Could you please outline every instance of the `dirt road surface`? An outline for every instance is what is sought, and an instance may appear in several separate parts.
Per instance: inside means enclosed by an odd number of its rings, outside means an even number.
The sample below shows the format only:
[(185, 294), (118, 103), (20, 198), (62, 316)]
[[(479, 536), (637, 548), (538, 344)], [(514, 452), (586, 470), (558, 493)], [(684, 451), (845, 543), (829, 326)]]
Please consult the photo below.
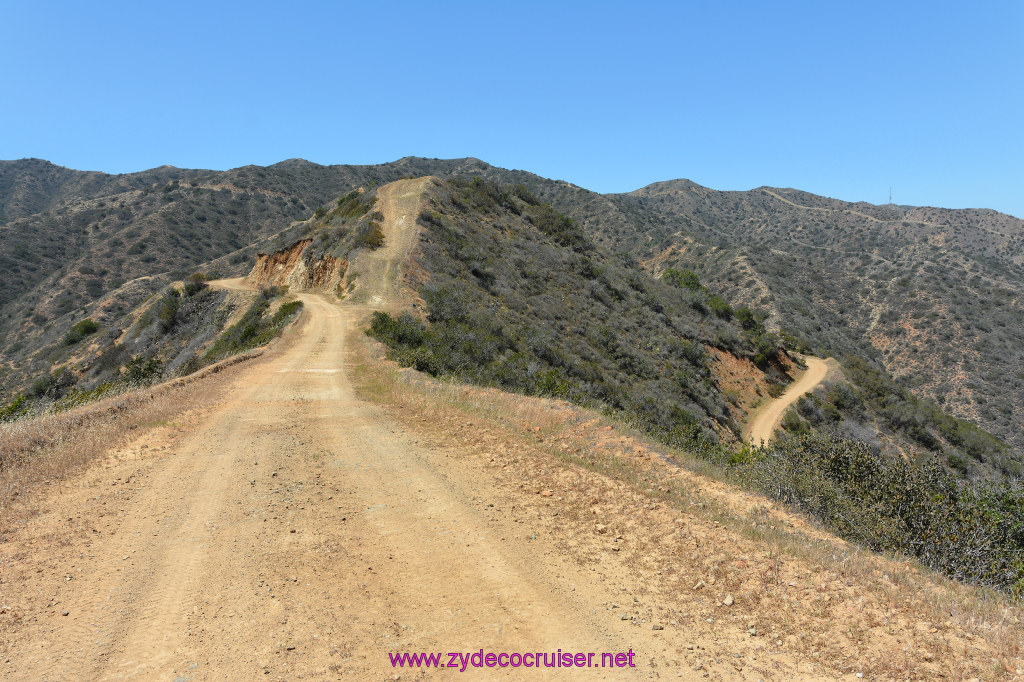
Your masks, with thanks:
[[(445, 455), (417, 445), (417, 434), (399, 431), (374, 407), (355, 398), (346, 366), (346, 344), (367, 308), (341, 306), (310, 293), (301, 294), (305, 317), (268, 359), (248, 369), (222, 404), (171, 436), (150, 434), (142, 461), (106, 466), (74, 481), (52, 500), (50, 512), (37, 520), (28, 545), (52, 550), (27, 588), (47, 595), (40, 613), (24, 607), (15, 639), (3, 644), (2, 678), (14, 680), (122, 679), (189, 680), (332, 678), (392, 679), (388, 651), (521, 651), (624, 652), (638, 646), (625, 625), (600, 612), (610, 590), (579, 571), (553, 572), (528, 542), (509, 542), (514, 528), (484, 517), (473, 502), (489, 482), (454, 470)], [(375, 304), (385, 304), (394, 288), (394, 267), (382, 262), (378, 288), (363, 295)], [(594, 671), (594, 678), (637, 677), (638, 669)], [(17, 608), (24, 595), (11, 594), (9, 580), (4, 582), (4, 609)], [(406, 207), (409, 194), (385, 205), (386, 213)], [(414, 224), (416, 214), (408, 210), (389, 222)], [(62, 552), (46, 541), (60, 535)], [(23, 555), (21, 562), (41, 561), (39, 556)], [(224, 286), (245, 287), (235, 279)], [(537, 670), (522, 675), (537, 680)]]
[(106, 527), (83, 550), (80, 566), (57, 592), (61, 607), (22, 650), (10, 679), (250, 679), (272, 670), (326, 675), (391, 670), (385, 652), (465, 649), (545, 651), (627, 650), (628, 642), (589, 623), (587, 598), (532, 566), (530, 552), (511, 550), (467, 503), (467, 490), (447, 478), (421, 449), (381, 421), (373, 408), (355, 399), (343, 366), (345, 337), (352, 330), (353, 316), (313, 295), (305, 295), (308, 319), (286, 352), (248, 373), (230, 397), (167, 455), (151, 462)]
[(778, 398), (769, 403), (756, 414), (750, 425), (748, 433), (748, 439), (751, 443), (760, 444), (769, 442), (788, 408), (806, 393), (812, 390), (825, 379), (828, 369), (826, 361), (815, 357), (808, 356), (804, 358), (807, 365), (807, 369), (801, 378), (794, 383)]

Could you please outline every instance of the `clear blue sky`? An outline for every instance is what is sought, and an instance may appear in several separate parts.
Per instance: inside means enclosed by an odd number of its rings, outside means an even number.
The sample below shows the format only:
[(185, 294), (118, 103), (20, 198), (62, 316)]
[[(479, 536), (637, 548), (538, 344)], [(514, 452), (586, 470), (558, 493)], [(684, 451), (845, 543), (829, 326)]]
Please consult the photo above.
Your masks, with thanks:
[(1024, 7), (1022, 2), (522, 2), (274, 2), (0, 2), (0, 158), (40, 157), (77, 169), (129, 172), (164, 164), (220, 169), (300, 157), (320, 163), (379, 163), (410, 155), (448, 158), (472, 155), (502, 167), (523, 169), (604, 192), (627, 191), (658, 180), (685, 177), (715, 189), (748, 189), (762, 185), (793, 187), (843, 199), (885, 203), (891, 185), (897, 203), (993, 208), (1024, 217)]

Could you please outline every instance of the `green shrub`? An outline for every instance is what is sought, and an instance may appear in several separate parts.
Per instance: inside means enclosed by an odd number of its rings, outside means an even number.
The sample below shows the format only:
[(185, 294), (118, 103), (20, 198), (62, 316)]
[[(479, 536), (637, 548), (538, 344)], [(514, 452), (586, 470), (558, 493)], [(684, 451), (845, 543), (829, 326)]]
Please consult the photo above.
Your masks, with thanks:
[(720, 318), (727, 320), (733, 318), (733, 311), (730, 305), (723, 299), (715, 294), (706, 299), (705, 304), (712, 312)]
[(31, 400), (23, 394), (20, 394), (4, 407), (0, 409), (0, 421), (10, 421), (26, 414), (31, 405)]
[(141, 356), (131, 360), (123, 367), (119, 378), (122, 382), (136, 386), (148, 385), (158, 380), (163, 375), (163, 363), (159, 358), (153, 357), (146, 358)]
[(371, 221), (367, 230), (361, 234), (355, 245), (358, 247), (365, 247), (371, 249), (376, 249), (385, 245), (385, 236), (380, 223), (375, 221)]
[(792, 434), (800, 434), (809, 432), (809, 427), (807, 422), (803, 421), (797, 413), (793, 409), (789, 409), (785, 414), (780, 424), (782, 428)]
[(160, 328), (163, 333), (167, 333), (171, 331), (177, 322), (177, 317), (180, 306), (180, 294), (175, 288), (171, 288), (164, 296), (161, 300), (157, 317)]
[(260, 288), (259, 297), (263, 299), (267, 302), (284, 295), (288, 290), (287, 285), (283, 286), (277, 285), (267, 285)]
[(768, 333), (747, 333), (748, 340), (754, 345), (754, 352), (752, 360), (756, 366), (762, 370), (766, 370), (772, 361), (778, 359), (779, 347), (779, 343), (778, 339), (774, 334)]
[(99, 329), (99, 325), (90, 318), (85, 318), (71, 327), (64, 337), (63, 343), (68, 346), (76, 344), (85, 337), (94, 333)]
[(344, 220), (349, 220), (358, 219), (370, 211), (376, 202), (376, 196), (369, 197), (365, 194), (355, 190), (338, 199), (336, 208), (332, 215)]
[(302, 301), (296, 300), (281, 305), (272, 317), (269, 324), (270, 328), (276, 328), (296, 314), (303, 306)]
[(735, 313), (737, 320), (743, 329), (749, 331), (757, 333), (764, 333), (764, 328), (761, 321), (749, 307), (745, 306), (740, 306), (735, 309)]
[(36, 398), (47, 398), (56, 400), (62, 397), (75, 383), (75, 378), (72, 372), (65, 367), (61, 367), (51, 373), (46, 374), (40, 377), (33, 382), (30, 388), (30, 396)]
[(385, 312), (374, 311), (369, 329), (369, 334), (391, 346), (403, 348), (414, 348), (422, 345), (426, 331), (426, 327), (409, 313), (402, 313), (397, 319)]
[(683, 270), (672, 268), (667, 268), (661, 275), (662, 280), (671, 285), (678, 288), (684, 288), (696, 291), (704, 288), (701, 284), (698, 275), (694, 272), (690, 270)]
[(184, 294), (189, 297), (193, 296), (205, 290), (208, 286), (206, 282), (207, 277), (201, 273), (195, 273), (189, 277), (184, 286)]

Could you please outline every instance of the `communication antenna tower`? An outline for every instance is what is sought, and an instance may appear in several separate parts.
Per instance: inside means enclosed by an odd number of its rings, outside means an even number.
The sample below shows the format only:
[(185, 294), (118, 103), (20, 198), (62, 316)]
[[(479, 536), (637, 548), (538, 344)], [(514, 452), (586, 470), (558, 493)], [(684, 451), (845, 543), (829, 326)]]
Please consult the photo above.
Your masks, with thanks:
[(892, 197), (892, 189), (890, 186), (889, 191), (889, 202), (890, 206), (893, 202)]

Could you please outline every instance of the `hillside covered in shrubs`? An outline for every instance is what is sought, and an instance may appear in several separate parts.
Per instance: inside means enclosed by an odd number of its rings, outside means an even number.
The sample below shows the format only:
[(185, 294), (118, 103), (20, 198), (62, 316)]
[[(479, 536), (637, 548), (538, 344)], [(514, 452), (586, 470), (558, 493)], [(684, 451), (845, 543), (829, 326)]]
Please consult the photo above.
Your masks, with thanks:
[[(783, 424), (790, 433), (762, 448), (738, 443), (739, 427), (728, 414), (725, 395), (709, 370), (709, 349), (717, 348), (747, 359), (779, 378), (780, 339), (764, 327), (764, 316), (717, 295), (692, 271), (668, 268), (656, 281), (625, 256), (609, 256), (574, 221), (541, 202), (523, 186), (504, 186), (478, 179), (448, 181), (430, 196), (430, 207), (419, 216), (422, 231), (417, 271), (426, 315), (375, 313), (367, 332), (387, 345), (390, 358), (430, 374), (533, 395), (556, 397), (603, 410), (715, 466), (730, 481), (801, 509), (836, 534), (879, 551), (903, 553), (958, 579), (1017, 593), (1024, 588), (1024, 565), (1017, 559), (1024, 540), (1024, 508), (1019, 487), (1001, 475), (971, 482), (953, 457), (992, 464), (1008, 454), (1007, 446), (989, 434), (912, 395), (883, 372), (854, 357), (848, 358), (846, 377), (803, 399)], [(922, 447), (913, 458), (884, 452), (878, 438), (915, 438)], [(940, 434), (941, 443), (930, 442), (932, 430)]]
[(5, 276), (0, 279), (0, 401), (24, 390), (35, 378), (53, 370), (60, 355), (53, 350), (71, 326), (90, 316), (103, 329), (113, 329), (124, 316), (172, 282), (183, 280), (197, 271), (225, 277), (248, 273), (258, 252), (283, 231), (335, 206), (337, 201), (359, 187), (371, 188), (412, 173), (451, 172), (466, 165), (464, 160), (445, 161), (410, 158), (387, 164), (363, 166), (324, 166), (295, 159), (265, 167), (247, 166), (225, 171), (183, 169), (165, 166), (141, 172), (115, 175), (64, 168), (39, 159), (0, 161), (0, 270)]
[[(626, 251), (656, 273), (668, 267), (692, 270), (730, 301), (766, 311), (770, 328), (787, 333), (818, 356), (857, 357), (894, 378), (918, 397), (931, 399), (943, 410), (992, 432), (1014, 449), (1017, 468), (1024, 459), (1024, 325), (1024, 221), (989, 210), (956, 210), (843, 202), (790, 189), (760, 188), (745, 192), (719, 192), (685, 181), (670, 181), (625, 194), (601, 197), (614, 206), (591, 218), (595, 239), (615, 250)], [(582, 220), (574, 211), (551, 199), (559, 208)], [(580, 199), (565, 197), (566, 202), (579, 207)]]
[(181, 286), (169, 286), (141, 307), (137, 319), (123, 319), (125, 328), (103, 329), (89, 317), (74, 325), (61, 341), (54, 369), (35, 379), (25, 391), (17, 393), (0, 407), (0, 422), (53, 410), (62, 411), (107, 395), (190, 374), (216, 361), (264, 345), (277, 336), (295, 317), (302, 304), (298, 301), (273, 304), (284, 292), (281, 288), (267, 287), (251, 294), (215, 290), (208, 286), (201, 275), (194, 275)]
[(377, 313), (369, 332), (389, 344), (396, 360), (421, 370), (532, 395), (547, 395), (608, 409), (671, 442), (685, 443), (697, 438), (731, 441), (739, 437), (739, 427), (728, 414), (725, 397), (710, 372), (708, 345), (748, 358), (765, 354), (765, 369), (784, 377), (770, 366), (779, 347), (753, 343), (739, 322), (716, 313), (707, 295), (677, 288), (649, 277), (627, 258), (616, 258), (596, 247), (578, 224), (546, 205), (521, 186), (503, 187), (480, 179), (448, 181), (430, 197), (431, 207), (418, 217), (422, 229), (419, 264), (429, 275), (419, 286), (427, 311), (426, 319)]

